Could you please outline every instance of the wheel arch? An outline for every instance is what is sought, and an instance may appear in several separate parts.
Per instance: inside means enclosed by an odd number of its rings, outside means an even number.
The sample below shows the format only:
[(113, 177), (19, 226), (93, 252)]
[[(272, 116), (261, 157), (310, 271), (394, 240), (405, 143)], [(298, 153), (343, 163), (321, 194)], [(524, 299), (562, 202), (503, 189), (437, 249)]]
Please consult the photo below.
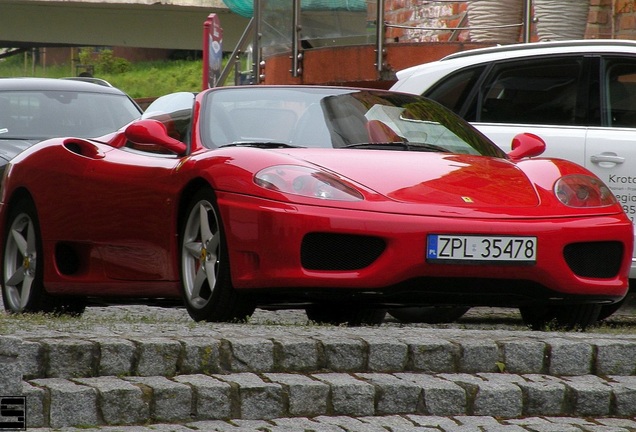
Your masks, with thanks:
[(35, 203), (35, 201), (32, 195), (25, 187), (21, 187), (13, 191), (13, 192), (5, 204), (7, 209), (11, 209), (15, 204), (15, 203), (20, 201), (24, 199), (28, 199)]
[(175, 232), (180, 233), (182, 227), (187, 217), (188, 204), (189, 204), (193, 196), (201, 189), (206, 188), (213, 190), (212, 186), (209, 182), (202, 178), (196, 178), (189, 182), (183, 189), (179, 197), (178, 206), (178, 212), (176, 222), (177, 224)]
[[(2, 226), (4, 227), (7, 222), (7, 218), (9, 214), (17, 203), (23, 200), (29, 200), (35, 204), (35, 201), (31, 193), (25, 188), (21, 187), (12, 192), (10, 196), (4, 204), (4, 210), (2, 218)], [(37, 205), (36, 207), (36, 214), (37, 212)], [(39, 214), (38, 219), (39, 221)]]

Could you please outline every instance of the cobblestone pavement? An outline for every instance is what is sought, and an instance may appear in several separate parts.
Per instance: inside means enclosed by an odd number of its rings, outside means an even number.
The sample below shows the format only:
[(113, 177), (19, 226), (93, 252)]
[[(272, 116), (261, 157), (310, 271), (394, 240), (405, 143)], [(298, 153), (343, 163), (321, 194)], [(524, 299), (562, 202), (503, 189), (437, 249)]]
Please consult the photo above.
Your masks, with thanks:
[(310, 325), (303, 311), (258, 311), (248, 324), (193, 323), (183, 309), (139, 306), (90, 307), (81, 318), (60, 320), (0, 318), (0, 395), (26, 395), (29, 430), (188, 431), (319, 431), (556, 432), (615, 432), (636, 431), (636, 314), (629, 304), (597, 329), (586, 332), (532, 332), (524, 328), (515, 309), (475, 308), (453, 325), (403, 325), (390, 318), (383, 326), (354, 328)]

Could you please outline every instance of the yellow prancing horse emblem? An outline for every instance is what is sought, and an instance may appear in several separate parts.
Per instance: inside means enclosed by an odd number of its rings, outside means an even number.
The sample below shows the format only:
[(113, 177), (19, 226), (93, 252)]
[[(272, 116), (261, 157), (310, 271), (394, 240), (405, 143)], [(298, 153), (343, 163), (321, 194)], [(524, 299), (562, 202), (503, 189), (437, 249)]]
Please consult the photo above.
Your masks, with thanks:
[(463, 195), (462, 200), (467, 203), (471, 203), (474, 201), (469, 197), (464, 196)]

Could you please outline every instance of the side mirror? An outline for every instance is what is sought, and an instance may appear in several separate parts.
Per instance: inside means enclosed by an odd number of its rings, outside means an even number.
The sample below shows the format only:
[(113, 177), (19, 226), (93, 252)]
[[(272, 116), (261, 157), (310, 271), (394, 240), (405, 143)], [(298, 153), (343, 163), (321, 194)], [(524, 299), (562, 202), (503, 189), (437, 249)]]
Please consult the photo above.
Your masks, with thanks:
[(149, 145), (154, 145), (159, 146), (177, 154), (181, 155), (185, 153), (187, 149), (186, 144), (174, 138), (170, 137), (165, 125), (159, 121), (151, 119), (143, 119), (131, 123), (125, 130), (125, 135), (128, 140), (136, 144)]
[(525, 158), (539, 156), (545, 151), (546, 147), (544, 140), (535, 134), (527, 133), (522, 133), (515, 136), (512, 141), (511, 150), (508, 155), (514, 162)]

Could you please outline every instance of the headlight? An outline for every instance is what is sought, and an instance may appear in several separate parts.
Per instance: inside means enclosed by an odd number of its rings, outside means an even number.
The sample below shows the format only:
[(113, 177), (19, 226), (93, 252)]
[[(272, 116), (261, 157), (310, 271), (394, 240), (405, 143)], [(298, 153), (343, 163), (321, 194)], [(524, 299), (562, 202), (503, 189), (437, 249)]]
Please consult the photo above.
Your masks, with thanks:
[(567, 206), (572, 207), (601, 207), (613, 205), (617, 202), (616, 199), (610, 190), (602, 181), (597, 178), (581, 174), (566, 175), (560, 179), (555, 183), (554, 192), (560, 201)]
[(362, 194), (351, 185), (347, 183), (343, 180), (333, 175), (313, 168), (293, 165), (281, 165), (267, 168), (260, 171), (254, 176), (254, 182), (261, 187), (271, 190), (280, 192), (308, 197), (328, 200), (351, 201), (363, 200)]

